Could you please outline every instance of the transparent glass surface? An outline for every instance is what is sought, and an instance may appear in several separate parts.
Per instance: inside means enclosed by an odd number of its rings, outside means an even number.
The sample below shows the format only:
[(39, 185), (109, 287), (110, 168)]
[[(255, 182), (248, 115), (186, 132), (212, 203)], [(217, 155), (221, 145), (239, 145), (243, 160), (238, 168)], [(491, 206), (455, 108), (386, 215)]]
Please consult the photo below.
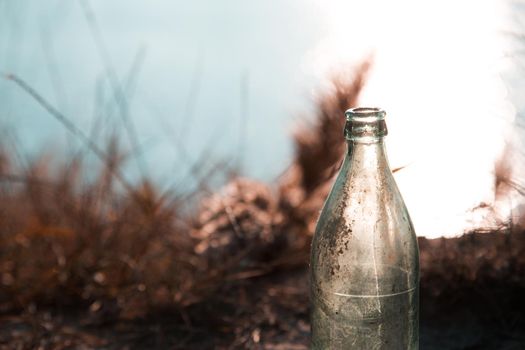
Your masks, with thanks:
[(321, 213), (312, 243), (310, 276), (312, 308), (312, 349), (418, 349), (419, 269), (419, 256), (416, 236), (411, 221), (388, 164), (383, 141), (386, 129), (384, 122), (384, 112), (373, 109), (366, 109), (366, 115), (360, 115), (358, 110), (350, 110), (347, 114), (346, 134), (349, 146), (343, 165)]

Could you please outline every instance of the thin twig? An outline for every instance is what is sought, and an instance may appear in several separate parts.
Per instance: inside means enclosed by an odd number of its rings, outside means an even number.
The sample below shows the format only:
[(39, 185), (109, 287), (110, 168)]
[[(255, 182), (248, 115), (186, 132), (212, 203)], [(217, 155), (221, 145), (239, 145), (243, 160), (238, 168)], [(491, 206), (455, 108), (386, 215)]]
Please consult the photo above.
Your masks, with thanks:
[[(119, 79), (104, 41), (95, 13), (90, 6), (88, 0), (79, 0), (80, 4), (94, 40), (99, 54), (104, 64), (113, 92), (115, 100), (119, 108), (119, 113), (133, 148), (138, 149), (139, 142), (137, 133), (133, 122), (129, 115), (129, 108), (126, 96)], [(137, 166), (141, 174), (142, 178), (145, 178), (147, 168), (142, 157), (136, 156)]]
[(513, 180), (507, 178), (503, 178), (502, 181), (503, 182), (510, 186), (520, 194), (520, 195), (525, 196), (525, 186), (520, 185), (520, 184)]
[(50, 34), (48, 26), (42, 25), (40, 30), (42, 48), (45, 58), (47, 71), (51, 82), (57, 103), (61, 109), (67, 111), (67, 99), (61, 74), (56, 64), (56, 59)]
[(395, 173), (404, 169), (411, 165), (413, 163), (408, 163), (410, 164), (406, 164), (402, 166), (397, 167), (392, 169), (392, 173)]
[(238, 136), (237, 162), (236, 166), (239, 173), (242, 173), (246, 143), (246, 138), (247, 126), (249, 118), (249, 72), (247, 71), (242, 74), (240, 88), (241, 86), (240, 112), (239, 137)]
[[(5, 79), (12, 81), (27, 93), (51, 115), (56, 119), (72, 134), (82, 142), (103, 162), (107, 164), (109, 160), (104, 152), (66, 117), (46, 100), (35, 90), (24, 81), (16, 75), (12, 74), (7, 74)], [(139, 196), (132, 187), (118, 170), (109, 168), (112, 174), (126, 190), (130, 194), (134, 197)]]
[(45, 180), (37, 179), (33, 177), (31, 178), (26, 177), (28, 176), (23, 176), (12, 174), (0, 174), (0, 182), (18, 183), (22, 183), (26, 184), (30, 181), (36, 184), (47, 185), (51, 185), (54, 184), (50, 181)]
[[(196, 161), (192, 161), (191, 157), (189, 153), (181, 139), (172, 136), (176, 134), (176, 131), (163, 115), (164, 114), (152, 104), (149, 104), (150, 111), (156, 118), (159, 124), (161, 132), (163, 132), (170, 143), (180, 156), (182, 161), (188, 165), (189, 169), (186, 175), (179, 181), (178, 181), (167, 187), (170, 189), (176, 186), (184, 185), (189, 179), (198, 180), (198, 188), (202, 189), (207, 192), (211, 192), (205, 181), (210, 173), (215, 172), (217, 167), (221, 162), (211, 166), (211, 172), (202, 170), (203, 166), (206, 162), (207, 158), (210, 158), (210, 152), (212, 148), (216, 146), (217, 141), (222, 133), (219, 129), (216, 132), (217, 136), (212, 137), (207, 145), (198, 157)], [(208, 175), (203, 176), (204, 173)]]
[[(95, 94), (93, 110), (94, 110), (91, 122), (91, 129), (89, 135), (90, 140), (94, 140), (98, 133), (99, 136), (103, 127), (102, 123), (104, 118), (104, 113), (101, 107), (104, 103), (103, 82), (103, 78), (98, 78), (95, 90)], [(126, 77), (125, 91), (126, 95), (132, 96), (135, 88), (135, 84), (145, 58), (145, 47), (140, 47), (135, 56), (131, 67)], [(138, 150), (143, 148), (142, 144), (140, 148), (132, 148), (132, 150)], [(130, 152), (136, 156), (139, 155), (132, 152)]]
[(190, 90), (182, 117), (182, 124), (179, 131), (178, 135), (177, 135), (180, 140), (184, 140), (186, 136), (190, 133), (189, 127), (192, 125), (187, 123), (193, 119), (194, 110), (200, 89), (201, 83), (203, 64), (203, 57), (201, 56), (197, 61), (190, 86)]

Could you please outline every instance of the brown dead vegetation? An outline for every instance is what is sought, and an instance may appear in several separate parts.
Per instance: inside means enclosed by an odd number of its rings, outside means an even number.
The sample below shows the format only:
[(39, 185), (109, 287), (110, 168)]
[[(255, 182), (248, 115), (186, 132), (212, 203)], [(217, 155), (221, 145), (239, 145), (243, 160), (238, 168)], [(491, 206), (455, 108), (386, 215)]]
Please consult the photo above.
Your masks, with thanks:
[[(57, 169), (49, 167), (50, 161), (44, 156), (27, 168), (16, 166), (10, 149), (4, 148), (0, 158), (0, 324), (0, 349), (62, 349), (74, 347), (87, 349), (156, 348), (204, 349), (215, 348), (305, 349), (308, 343), (308, 287), (306, 275), (310, 240), (318, 213), (329, 190), (345, 149), (342, 133), (344, 110), (355, 105), (370, 65), (364, 62), (351, 76), (334, 79), (333, 90), (319, 98), (316, 114), (311, 125), (302, 125), (295, 135), (296, 158), (274, 186), (236, 176), (216, 193), (204, 194), (196, 212), (188, 217), (184, 201), (177, 194), (160, 192), (153, 182), (144, 180), (135, 185), (121, 184), (120, 168), (125, 159), (115, 139), (111, 139), (104, 151), (96, 149), (103, 164), (95, 180), (86, 180), (82, 156), (78, 156)], [(422, 342), (429, 349), (490, 348), (507, 335), (518, 345), (523, 341), (523, 313), (525, 306), (520, 296), (525, 290), (525, 233), (516, 231), (511, 234), (503, 232), (472, 233), (456, 239), (420, 240), (422, 279)], [(472, 315), (482, 320), (462, 332), (461, 345), (453, 332), (448, 345), (441, 335), (446, 328), (447, 311), (459, 320)], [(480, 337), (478, 330), (493, 329)]]

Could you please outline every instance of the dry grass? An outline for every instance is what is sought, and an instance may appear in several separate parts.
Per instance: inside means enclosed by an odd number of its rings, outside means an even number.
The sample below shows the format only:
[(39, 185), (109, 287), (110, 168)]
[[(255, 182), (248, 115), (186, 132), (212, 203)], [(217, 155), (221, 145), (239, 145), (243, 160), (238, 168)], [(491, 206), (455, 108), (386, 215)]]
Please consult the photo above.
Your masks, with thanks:
[[(244, 178), (234, 178), (219, 191), (211, 194), (200, 193), (202, 200), (197, 211), (188, 216), (184, 201), (175, 193), (160, 193), (153, 182), (145, 180), (135, 185), (122, 183), (121, 168), (125, 158), (113, 138), (104, 149), (96, 149), (103, 164), (94, 180), (86, 180), (84, 160), (81, 155), (51, 169), (48, 157), (42, 157), (27, 168), (18, 167), (10, 149), (0, 152), (0, 311), (4, 332), (0, 331), (0, 348), (64, 348), (81, 345), (85, 348), (237, 348), (304, 349), (308, 341), (308, 287), (305, 273), (311, 236), (317, 215), (342, 157), (345, 145), (342, 137), (343, 111), (355, 105), (370, 65), (364, 62), (351, 77), (335, 78), (332, 92), (320, 97), (313, 125), (302, 126), (295, 135), (296, 157), (275, 188)], [(463, 303), (474, 289), (490, 295), (492, 283), (513, 293), (525, 290), (525, 237), (523, 233), (486, 235), (474, 233), (456, 240), (421, 240), (422, 292), (424, 297), (452, 306)]]
[[(76, 158), (57, 171), (47, 167), (48, 161), (45, 157), (36, 162), (20, 176), (17, 182), (8, 181), (2, 182), (1, 221), (2, 232), (0, 270), (2, 274), (2, 310), (26, 308), (31, 303), (62, 303), (77, 302), (92, 303), (104, 299), (113, 299), (125, 310), (136, 310), (132, 305), (138, 302), (152, 306), (161, 301), (156, 295), (165, 291), (174, 297), (178, 293), (177, 303), (183, 304), (188, 302), (183, 296), (189, 281), (198, 271), (199, 267), (195, 262), (196, 255), (192, 252), (193, 243), (188, 234), (180, 234), (186, 231), (178, 215), (178, 204), (159, 194), (151, 183), (143, 182), (135, 187), (133, 195), (119, 191), (109, 167), (119, 167), (120, 160), (115, 141), (108, 144), (108, 163), (93, 182), (84, 180), (82, 159)], [(3, 174), (19, 173), (16, 169), (10, 169), (8, 161), (3, 161)]]

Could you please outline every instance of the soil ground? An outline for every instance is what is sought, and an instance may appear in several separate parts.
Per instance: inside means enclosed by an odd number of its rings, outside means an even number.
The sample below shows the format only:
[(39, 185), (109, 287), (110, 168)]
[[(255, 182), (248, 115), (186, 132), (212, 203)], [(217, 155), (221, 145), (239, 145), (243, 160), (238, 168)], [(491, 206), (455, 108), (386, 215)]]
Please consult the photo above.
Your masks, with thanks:
[[(0, 319), (0, 349), (263, 349), (307, 349), (309, 341), (308, 292), (307, 268), (296, 268), (225, 284), (214, 296), (203, 302), (182, 310), (171, 309), (159, 310), (144, 318), (127, 320), (115, 316), (116, 305), (110, 303), (101, 305), (95, 313), (81, 306), (30, 309), (18, 314), (4, 314)], [(511, 350), (525, 349), (525, 291), (520, 261), (513, 256), (523, 250), (524, 234), (516, 235), (508, 242), (508, 236), (497, 234), (475, 234), (452, 240), (420, 240), (422, 268), (420, 338), (420, 348), (432, 350), (473, 349), (492, 349)], [(499, 267), (499, 259), (506, 259), (507, 264)], [(493, 256), (489, 253), (495, 248), (500, 253)], [(442, 256), (445, 250), (449, 258)], [(454, 250), (462, 253), (459, 257)], [(477, 266), (472, 267), (468, 260)]]

